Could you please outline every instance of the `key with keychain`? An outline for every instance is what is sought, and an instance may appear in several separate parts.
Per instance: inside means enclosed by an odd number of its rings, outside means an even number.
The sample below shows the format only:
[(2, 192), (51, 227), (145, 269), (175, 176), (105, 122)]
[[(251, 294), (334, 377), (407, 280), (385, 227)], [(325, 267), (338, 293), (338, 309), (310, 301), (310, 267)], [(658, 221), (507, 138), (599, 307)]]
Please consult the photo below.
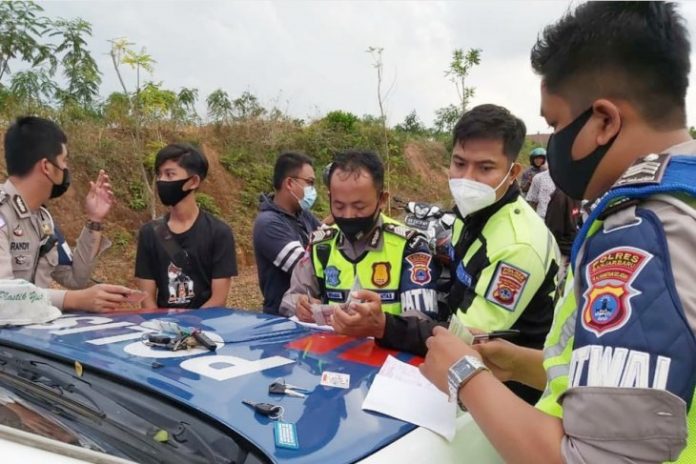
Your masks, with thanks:
[(269, 418), (274, 421), (274, 439), (276, 447), (295, 450), (299, 449), (299, 445), (296, 424), (283, 421), (284, 407), (268, 403), (248, 401), (243, 399), (242, 403), (251, 407), (256, 413)]

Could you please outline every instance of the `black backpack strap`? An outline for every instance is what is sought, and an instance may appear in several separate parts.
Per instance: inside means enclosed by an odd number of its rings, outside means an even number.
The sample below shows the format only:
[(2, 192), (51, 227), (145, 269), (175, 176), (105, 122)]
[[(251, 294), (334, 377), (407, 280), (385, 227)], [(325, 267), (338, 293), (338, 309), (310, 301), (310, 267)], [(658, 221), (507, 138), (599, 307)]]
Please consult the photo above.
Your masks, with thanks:
[(173, 235), (167, 226), (165, 217), (159, 217), (154, 222), (154, 229), (156, 236), (173, 264), (183, 269), (190, 269), (191, 263), (189, 255), (180, 245), (175, 239)]

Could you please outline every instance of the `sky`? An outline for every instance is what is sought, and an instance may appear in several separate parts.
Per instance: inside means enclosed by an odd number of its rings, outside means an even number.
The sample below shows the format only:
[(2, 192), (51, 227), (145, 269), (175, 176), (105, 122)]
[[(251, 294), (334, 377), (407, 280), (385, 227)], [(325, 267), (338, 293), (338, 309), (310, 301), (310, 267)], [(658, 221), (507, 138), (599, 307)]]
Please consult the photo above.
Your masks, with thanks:
[[(337, 108), (359, 115), (379, 115), (376, 71), (367, 47), (383, 47), (384, 89), (392, 87), (385, 104), (389, 125), (399, 124), (413, 109), (427, 126), (432, 124), (435, 110), (458, 101), (456, 88), (444, 75), (454, 49), (482, 49), (482, 63), (472, 71), (467, 84), (477, 89), (471, 104), (493, 103), (505, 106), (525, 121), (530, 134), (551, 131), (539, 114), (539, 80), (529, 66), (529, 52), (539, 32), (562, 15), (575, 2), (503, 0), (434, 2), (428, 1), (185, 1), (109, 1), (105, 0), (75, 1), (40, 1), (48, 17), (83, 18), (93, 25), (93, 35), (88, 44), (103, 74), (102, 95), (121, 90), (107, 52), (110, 48), (109, 39), (127, 37), (139, 50), (142, 46), (156, 61), (154, 74), (145, 77), (174, 90), (184, 87), (198, 88), (201, 100), (220, 87), (233, 98), (245, 91), (253, 92), (267, 108), (275, 106), (295, 117), (311, 120)], [(696, 37), (696, 3), (683, 3), (680, 8), (689, 25), (692, 37)], [(696, 125), (696, 94), (692, 85), (687, 98), (689, 125)], [(125, 70), (127, 85), (134, 86), (135, 74)]]

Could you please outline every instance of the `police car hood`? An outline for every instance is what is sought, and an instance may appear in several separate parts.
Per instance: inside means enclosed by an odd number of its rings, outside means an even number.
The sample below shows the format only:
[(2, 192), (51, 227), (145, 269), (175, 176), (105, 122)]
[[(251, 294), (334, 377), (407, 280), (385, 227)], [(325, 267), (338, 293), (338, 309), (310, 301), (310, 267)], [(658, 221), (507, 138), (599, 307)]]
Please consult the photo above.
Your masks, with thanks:
[[(385, 446), (414, 429), (413, 425), (362, 410), (361, 406), (374, 376), (389, 353), (407, 362), (418, 362), (414, 357), (381, 349), (370, 340), (360, 340), (305, 328), (286, 319), (255, 313), (222, 309), (204, 309), (195, 311), (65, 316), (47, 325), (0, 330), (0, 343), (10, 344), (73, 363), (78, 360), (82, 367), (106, 373), (206, 414), (209, 418), (245, 437), (274, 462), (299, 462), (303, 463), (354, 462)], [(154, 320), (163, 318), (188, 327), (200, 328), (218, 343), (218, 349), (213, 352), (203, 349), (174, 352), (147, 347), (140, 339)], [(299, 450), (275, 448), (272, 421), (255, 413), (241, 401), (271, 402), (284, 407), (283, 421), (297, 424)], [(310, 391), (306, 398), (281, 397), (268, 394), (268, 384), (279, 378)], [(326, 371), (350, 374), (350, 389), (320, 386), (321, 374)]]

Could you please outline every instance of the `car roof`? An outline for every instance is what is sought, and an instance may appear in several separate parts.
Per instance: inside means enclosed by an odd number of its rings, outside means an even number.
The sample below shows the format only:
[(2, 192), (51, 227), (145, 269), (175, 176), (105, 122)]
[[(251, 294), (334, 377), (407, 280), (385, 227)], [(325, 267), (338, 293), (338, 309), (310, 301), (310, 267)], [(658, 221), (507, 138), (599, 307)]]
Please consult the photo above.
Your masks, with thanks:
[[(363, 411), (361, 407), (373, 378), (387, 355), (391, 354), (407, 362), (418, 363), (421, 358), (380, 348), (371, 340), (357, 339), (302, 327), (287, 319), (258, 313), (217, 308), (188, 311), (109, 314), (105, 315), (71, 314), (45, 325), (0, 330), (0, 343), (60, 359), (76, 366), (76, 375), (86, 368), (111, 376), (199, 411), (220, 424), (233, 430), (253, 443), (275, 462), (323, 463), (328, 462), (353, 462), (385, 446), (414, 429), (413, 425), (374, 413)], [(154, 320), (172, 320), (182, 326), (200, 328), (219, 344), (214, 353), (201, 348), (187, 351), (174, 352), (147, 347), (141, 340)], [(256, 414), (241, 401), (270, 402), (284, 407), (283, 421), (296, 423), (300, 447), (297, 451), (275, 447), (272, 421)], [(280, 377), (290, 384), (310, 389), (307, 398), (268, 395), (268, 385)], [(344, 373), (350, 376), (350, 389), (320, 386), (321, 374), (326, 371)]]

